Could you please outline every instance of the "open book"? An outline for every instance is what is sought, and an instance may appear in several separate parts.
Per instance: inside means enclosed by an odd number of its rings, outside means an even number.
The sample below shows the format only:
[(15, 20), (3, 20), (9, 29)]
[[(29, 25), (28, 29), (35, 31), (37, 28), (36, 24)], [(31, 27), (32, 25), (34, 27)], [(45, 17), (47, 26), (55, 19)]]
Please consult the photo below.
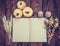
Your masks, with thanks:
[(45, 18), (21, 18), (19, 19), (13, 18), (13, 36), (12, 41), (15, 42), (47, 42), (47, 38), (45, 25), (44, 22)]

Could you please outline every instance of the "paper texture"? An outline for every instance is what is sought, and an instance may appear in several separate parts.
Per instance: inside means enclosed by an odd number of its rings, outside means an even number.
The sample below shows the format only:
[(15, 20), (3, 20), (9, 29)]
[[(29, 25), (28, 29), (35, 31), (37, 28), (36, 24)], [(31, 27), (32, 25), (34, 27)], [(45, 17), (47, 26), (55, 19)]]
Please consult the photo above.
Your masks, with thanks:
[(13, 19), (13, 42), (29, 42), (29, 19), (26, 19), (23, 18), (19, 19)]
[(45, 18), (21, 18), (19, 19), (13, 18), (13, 36), (12, 41), (15, 42), (47, 42), (46, 30), (44, 22)]
[(31, 21), (31, 42), (46, 42), (47, 41), (46, 37), (47, 39), (46, 34), (46, 30), (44, 22), (45, 19), (43, 18), (34, 18), (36, 19), (32, 18)]

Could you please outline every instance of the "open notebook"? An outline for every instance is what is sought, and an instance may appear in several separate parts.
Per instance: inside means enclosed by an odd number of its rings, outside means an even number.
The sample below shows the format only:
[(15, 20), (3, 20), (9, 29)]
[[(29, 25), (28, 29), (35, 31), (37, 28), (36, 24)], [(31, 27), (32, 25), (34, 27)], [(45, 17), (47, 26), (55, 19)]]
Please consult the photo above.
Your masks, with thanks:
[(12, 41), (15, 42), (47, 42), (46, 30), (44, 22), (45, 18), (21, 18), (19, 19), (13, 18), (13, 34)]

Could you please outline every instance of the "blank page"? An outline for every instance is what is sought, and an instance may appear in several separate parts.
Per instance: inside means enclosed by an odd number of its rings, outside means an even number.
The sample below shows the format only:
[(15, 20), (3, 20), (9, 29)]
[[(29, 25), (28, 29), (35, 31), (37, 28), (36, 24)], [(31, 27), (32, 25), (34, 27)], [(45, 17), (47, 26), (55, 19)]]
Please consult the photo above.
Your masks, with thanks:
[(31, 18), (31, 32), (30, 41), (33, 42), (47, 42), (46, 31), (45, 25), (44, 22), (45, 18)]
[(27, 18), (28, 19), (24, 18), (20, 18), (20, 19), (13, 18), (13, 40), (12, 38), (13, 42), (29, 42), (29, 19)]

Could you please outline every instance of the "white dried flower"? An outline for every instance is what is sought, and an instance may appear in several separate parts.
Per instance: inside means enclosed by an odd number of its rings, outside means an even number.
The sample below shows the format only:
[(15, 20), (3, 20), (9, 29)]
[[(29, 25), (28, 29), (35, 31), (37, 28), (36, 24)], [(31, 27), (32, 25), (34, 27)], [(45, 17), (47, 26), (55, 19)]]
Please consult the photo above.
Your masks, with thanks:
[(46, 19), (47, 18), (51, 16), (53, 14), (49, 11), (48, 10), (45, 14)]
[(43, 17), (43, 11), (39, 11), (38, 14), (39, 17)]

